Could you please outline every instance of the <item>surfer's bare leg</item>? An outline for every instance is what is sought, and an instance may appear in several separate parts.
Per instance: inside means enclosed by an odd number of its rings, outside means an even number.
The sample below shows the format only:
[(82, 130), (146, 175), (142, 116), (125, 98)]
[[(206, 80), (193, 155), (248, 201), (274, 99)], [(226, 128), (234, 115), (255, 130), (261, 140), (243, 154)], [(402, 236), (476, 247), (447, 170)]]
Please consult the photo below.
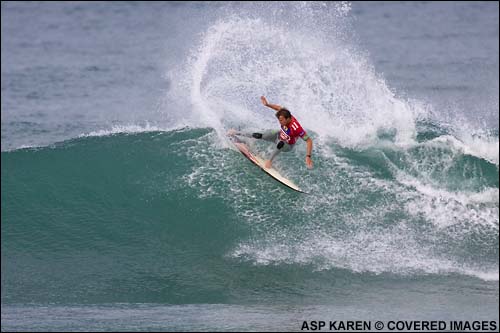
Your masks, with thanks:
[(277, 155), (281, 152), (290, 152), (293, 148), (295, 146), (291, 145), (290, 145), (282, 141), (280, 141), (277, 145), (272, 154), (270, 157), (270, 159), (266, 161), (265, 167), (268, 168), (269, 168), (272, 166), (272, 162)]

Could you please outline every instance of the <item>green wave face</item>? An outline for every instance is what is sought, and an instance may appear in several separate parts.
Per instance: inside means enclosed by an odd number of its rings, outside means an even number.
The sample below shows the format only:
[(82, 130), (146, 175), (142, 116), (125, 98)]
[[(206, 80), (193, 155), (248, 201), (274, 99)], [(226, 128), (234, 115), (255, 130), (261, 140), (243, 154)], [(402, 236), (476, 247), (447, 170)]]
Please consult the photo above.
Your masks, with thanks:
[[(309, 171), (303, 162), (304, 146), (277, 158), (276, 167), (312, 194), (304, 195), (290, 190), (268, 177), (225, 142), (220, 142), (215, 132), (207, 129), (187, 129), (171, 132), (152, 132), (79, 138), (48, 147), (2, 152), (2, 303), (50, 302), (55, 303), (222, 303), (273, 302), (284, 297), (293, 301), (326, 300), (345, 284), (366, 281), (381, 282), (381, 273), (387, 281), (448, 276), (458, 274), (489, 280), (498, 278), (498, 164), (470, 154), (444, 138), (446, 134), (427, 133), (415, 145), (405, 148), (382, 144), (360, 149), (346, 148), (334, 143), (318, 143), (314, 153), (315, 168)], [(270, 147), (255, 141), (251, 147), (261, 154), (268, 154)]]

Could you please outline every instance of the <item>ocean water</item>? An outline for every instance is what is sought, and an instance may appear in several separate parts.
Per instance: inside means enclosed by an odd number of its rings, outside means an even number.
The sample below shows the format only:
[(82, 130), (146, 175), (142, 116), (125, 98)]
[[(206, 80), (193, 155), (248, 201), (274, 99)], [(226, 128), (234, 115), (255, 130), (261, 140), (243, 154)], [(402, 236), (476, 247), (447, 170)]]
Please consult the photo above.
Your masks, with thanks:
[[(306, 321), (351, 321), (383, 321), (484, 321), (499, 327), (499, 140), (499, 13), (498, 2), (249, 2), (110, 2), (1, 2), (1, 330), (8, 331), (300, 331)], [(304, 166), (305, 144), (300, 141), (293, 152), (279, 156), (274, 165), (311, 195), (295, 193), (266, 176), (233, 148), (225, 135), (228, 128), (254, 132), (279, 126), (273, 114), (259, 102), (263, 94), (273, 103), (287, 106), (313, 138), (314, 170)], [(252, 148), (265, 156), (274, 147), (252, 140)]]

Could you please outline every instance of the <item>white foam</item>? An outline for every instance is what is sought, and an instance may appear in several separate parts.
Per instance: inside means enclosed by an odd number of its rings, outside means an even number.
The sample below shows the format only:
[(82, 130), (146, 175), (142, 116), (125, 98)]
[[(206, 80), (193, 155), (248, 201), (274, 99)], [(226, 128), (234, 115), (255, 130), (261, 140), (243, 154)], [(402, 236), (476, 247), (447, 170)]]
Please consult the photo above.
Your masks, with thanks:
[(104, 129), (81, 134), (77, 137), (94, 137), (109, 136), (117, 134), (128, 134), (148, 132), (166, 132), (174, 129), (169, 129), (148, 124), (144, 125), (115, 125), (108, 129)]
[(392, 169), (398, 183), (404, 186), (400, 188), (394, 188), (390, 191), (395, 191), (401, 199), (410, 215), (417, 217), (421, 214), (429, 221), (439, 228), (444, 228), (454, 224), (465, 223), (471, 223), (498, 231), (498, 213), (499, 193), (497, 188), (487, 188), (479, 192), (465, 191), (452, 191), (441, 188), (429, 183), (422, 179), (418, 179), (392, 166)]
[(495, 164), (498, 166), (499, 164), (499, 142), (498, 137), (484, 136), (479, 136), (467, 134), (467, 135), (462, 134), (460, 139), (464, 140), (464, 144), (457, 143), (466, 155), (467, 154), (482, 158)]
[(462, 141), (451, 135), (444, 135), (436, 138), (428, 142), (427, 144), (439, 143), (444, 144), (448, 147), (456, 150), (461, 153), (477, 157), (488, 161), (498, 166), (499, 164), (499, 143), (498, 138), (492, 137), (477, 136), (468, 134), (461, 134)]
[(498, 281), (498, 268), (489, 269), (484, 267), (472, 268), (443, 257), (436, 256), (432, 248), (426, 247), (419, 243), (403, 225), (399, 225), (392, 229), (381, 232), (373, 231), (354, 234), (349, 237), (339, 237), (322, 233), (311, 233), (299, 240), (295, 239), (291, 241), (285, 238), (291, 235), (285, 235), (280, 239), (274, 236), (255, 241), (240, 244), (230, 255), (234, 257), (252, 261), (258, 265), (273, 265), (282, 263), (293, 264), (312, 264), (318, 270), (326, 270), (336, 268), (348, 269), (353, 272), (362, 273), (367, 272), (376, 274), (389, 273), (402, 275), (429, 274), (451, 274), (455, 273), (472, 276), (489, 281)]

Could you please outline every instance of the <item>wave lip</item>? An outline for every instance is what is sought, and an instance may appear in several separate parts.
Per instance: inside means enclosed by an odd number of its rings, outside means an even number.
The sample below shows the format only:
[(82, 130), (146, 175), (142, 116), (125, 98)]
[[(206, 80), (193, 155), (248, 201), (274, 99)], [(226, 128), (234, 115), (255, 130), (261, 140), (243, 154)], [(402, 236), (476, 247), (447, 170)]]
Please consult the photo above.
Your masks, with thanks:
[(116, 125), (109, 129), (104, 129), (81, 134), (78, 136), (79, 138), (90, 137), (97, 137), (108, 136), (116, 134), (133, 134), (137, 133), (158, 132), (166, 132), (170, 130), (153, 125), (147, 124), (142, 126), (140, 125)]

